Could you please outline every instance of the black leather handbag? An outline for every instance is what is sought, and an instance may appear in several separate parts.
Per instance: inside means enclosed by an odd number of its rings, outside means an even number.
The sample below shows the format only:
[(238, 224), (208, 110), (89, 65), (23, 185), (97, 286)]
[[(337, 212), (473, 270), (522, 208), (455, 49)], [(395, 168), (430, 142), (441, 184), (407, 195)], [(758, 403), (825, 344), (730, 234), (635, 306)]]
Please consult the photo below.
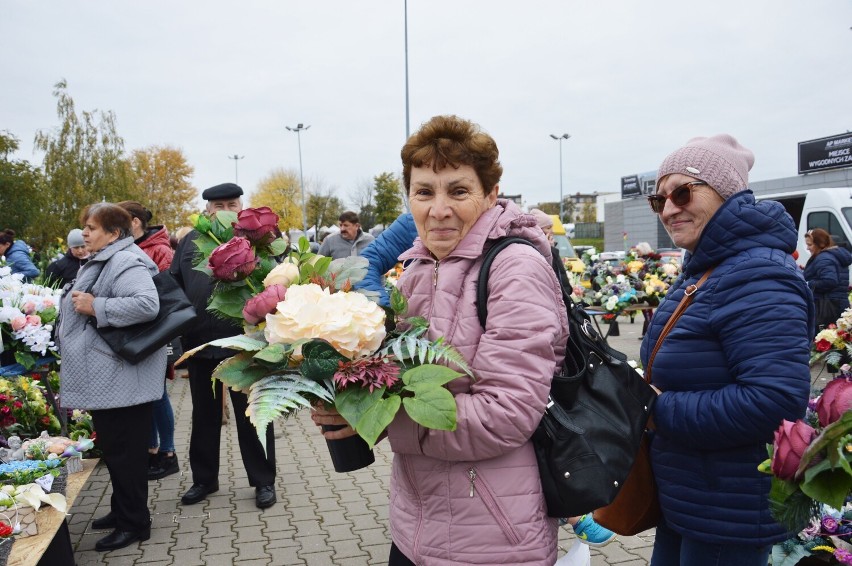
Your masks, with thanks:
[[(578, 516), (609, 504), (614, 500), (633, 466), (656, 395), (638, 372), (627, 363), (626, 356), (612, 349), (595, 330), (589, 316), (571, 299), (569, 291), (563, 288), (563, 298), (567, 308), (569, 332), (565, 361), (558, 374), (553, 378), (548, 405), (540, 423), (532, 438), (549, 516), (560, 518)], [(493, 260), (502, 249), (514, 243), (532, 244), (527, 240), (512, 237), (498, 239), (486, 254), (478, 279), (477, 308), (480, 323), (485, 329), (488, 275)]]
[[(132, 364), (136, 364), (181, 335), (190, 328), (197, 316), (195, 309), (173, 276), (167, 270), (152, 276), (159, 298), (159, 311), (157, 317), (150, 321), (123, 327), (98, 327), (95, 317), (90, 317), (89, 322), (99, 335), (117, 355)], [(87, 291), (91, 293), (92, 289), (100, 276), (100, 272)]]

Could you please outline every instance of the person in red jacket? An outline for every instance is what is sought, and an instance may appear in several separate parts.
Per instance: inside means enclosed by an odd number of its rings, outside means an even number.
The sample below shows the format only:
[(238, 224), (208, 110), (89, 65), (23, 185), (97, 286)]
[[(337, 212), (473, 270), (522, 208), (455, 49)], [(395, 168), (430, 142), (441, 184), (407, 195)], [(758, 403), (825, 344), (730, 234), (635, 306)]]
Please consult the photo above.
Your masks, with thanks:
[[(153, 415), (149, 451), (148, 480), (156, 480), (178, 472), (179, 467), (174, 444), (174, 415), (164, 380), (163, 394), (160, 400), (153, 402)], [(174, 253), (167, 230), (164, 226), (148, 224), (154, 215), (141, 204), (135, 201), (122, 201), (119, 205), (132, 215), (132, 234), (137, 245), (154, 261), (160, 272), (167, 270), (171, 265)], [(165, 378), (174, 379), (174, 363), (168, 363)]]

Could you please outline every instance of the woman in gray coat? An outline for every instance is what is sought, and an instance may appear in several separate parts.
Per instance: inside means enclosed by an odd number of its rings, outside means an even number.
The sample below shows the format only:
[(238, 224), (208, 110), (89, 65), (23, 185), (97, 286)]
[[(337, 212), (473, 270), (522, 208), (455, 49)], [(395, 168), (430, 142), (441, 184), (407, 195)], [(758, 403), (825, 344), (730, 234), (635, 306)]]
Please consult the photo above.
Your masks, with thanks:
[(147, 505), (147, 447), (152, 415), (152, 402), (162, 396), (162, 379), (166, 365), (165, 347), (134, 366), (117, 356), (96, 332), (95, 326), (123, 327), (155, 319), (159, 309), (159, 299), (152, 278), (158, 271), (157, 267), (135, 243), (131, 233), (131, 215), (122, 208), (109, 202), (88, 206), (81, 216), (85, 244), (92, 255), (86, 265), (82, 267), (72, 288), (61, 300), (61, 320), (58, 331), (62, 357), (61, 374), (63, 408), (89, 409), (93, 418), (97, 439), (113, 485), (110, 513), (92, 523), (94, 529), (113, 529), (112, 533), (97, 542), (96, 549), (100, 551), (119, 549), (150, 537), (150, 515)]

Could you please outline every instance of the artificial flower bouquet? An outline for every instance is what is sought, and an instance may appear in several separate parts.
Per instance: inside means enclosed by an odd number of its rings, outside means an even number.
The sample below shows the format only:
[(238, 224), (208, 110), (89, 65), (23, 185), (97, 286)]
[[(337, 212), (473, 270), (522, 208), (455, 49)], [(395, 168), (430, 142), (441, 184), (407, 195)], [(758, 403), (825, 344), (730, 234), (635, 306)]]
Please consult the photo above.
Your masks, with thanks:
[(841, 365), (844, 359), (852, 359), (852, 307), (845, 310), (837, 321), (819, 332), (813, 341), (810, 361), (811, 365), (823, 359), (827, 364), (836, 368)]
[(56, 347), (51, 338), (54, 323), (57, 318), (61, 290), (24, 282), (21, 274), (12, 274), (10, 267), (0, 267), (0, 350), (5, 353), (3, 365), (16, 362), (31, 370), (40, 357), (49, 355), (56, 356)]
[(628, 277), (623, 274), (613, 276), (606, 276), (601, 282), (600, 289), (596, 291), (590, 291), (584, 295), (584, 302), (589, 305), (601, 307), (611, 319), (621, 313), (627, 307), (640, 301), (636, 290)]
[(773, 474), (770, 495), (770, 509), (774, 518), (794, 532), (804, 528), (797, 537), (773, 550), (779, 556), (772, 564), (781, 564), (788, 556), (801, 555), (797, 558), (830, 549), (835, 561), (852, 565), (852, 553), (848, 554), (849, 561), (844, 553), (852, 548), (847, 546), (852, 530), (852, 505), (849, 500), (852, 489), (852, 373), (849, 366), (842, 366), (840, 375), (829, 383), (818, 397), (811, 399), (805, 419), (794, 422), (784, 421), (775, 433), (774, 443), (768, 446), (769, 458), (759, 466), (762, 471)]
[[(407, 319), (390, 333), (386, 329), (386, 316), (404, 316), (407, 302), (393, 289), (390, 314), (365, 294), (351, 288), (366, 275), (367, 261), (358, 256), (335, 260), (311, 253), (306, 238), (301, 238), (296, 249), (276, 260), (271, 257), (285, 248), (268, 236), (279, 219), (268, 209), (246, 209), (237, 214), (220, 212), (208, 220), (197, 218), (196, 229), (210, 228), (220, 245), (213, 247), (210, 232), (199, 245), (198, 269), (205, 270), (218, 282), (207, 310), (243, 324), (245, 334), (213, 341), (185, 353), (183, 359), (210, 345), (238, 351), (218, 366), (212, 376), (234, 390), (248, 393), (248, 415), (265, 447), (267, 425), (275, 419), (320, 401), (334, 405), (371, 449), (400, 408), (421, 425), (430, 429), (455, 430), (457, 409), (453, 396), (443, 385), (469, 371), (461, 355), (440, 339), (433, 342), (424, 337), (429, 324), (421, 318)], [(451, 362), (459, 371), (432, 362)]]
[(39, 377), (24, 374), (13, 377), (0, 379), (0, 430), (4, 436), (15, 435), (28, 438), (36, 437), (43, 431), (58, 433), (60, 429), (60, 422), (46, 399), (45, 388)]

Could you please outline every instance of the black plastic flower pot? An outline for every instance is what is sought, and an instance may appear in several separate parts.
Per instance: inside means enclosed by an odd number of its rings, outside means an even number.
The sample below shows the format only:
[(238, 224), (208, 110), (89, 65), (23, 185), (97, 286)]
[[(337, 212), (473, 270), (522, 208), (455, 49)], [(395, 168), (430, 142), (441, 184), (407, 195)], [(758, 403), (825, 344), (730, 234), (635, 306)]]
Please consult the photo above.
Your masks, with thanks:
[[(354, 435), (343, 439), (335, 440), (330, 440), (326, 439), (327, 444), (334, 468), (336, 472), (350, 472), (364, 468), (372, 464), (375, 460), (374, 452), (368, 446), (366, 442), (359, 435)], [(342, 429), (345, 425), (322, 425), (322, 431), (330, 431)]]

